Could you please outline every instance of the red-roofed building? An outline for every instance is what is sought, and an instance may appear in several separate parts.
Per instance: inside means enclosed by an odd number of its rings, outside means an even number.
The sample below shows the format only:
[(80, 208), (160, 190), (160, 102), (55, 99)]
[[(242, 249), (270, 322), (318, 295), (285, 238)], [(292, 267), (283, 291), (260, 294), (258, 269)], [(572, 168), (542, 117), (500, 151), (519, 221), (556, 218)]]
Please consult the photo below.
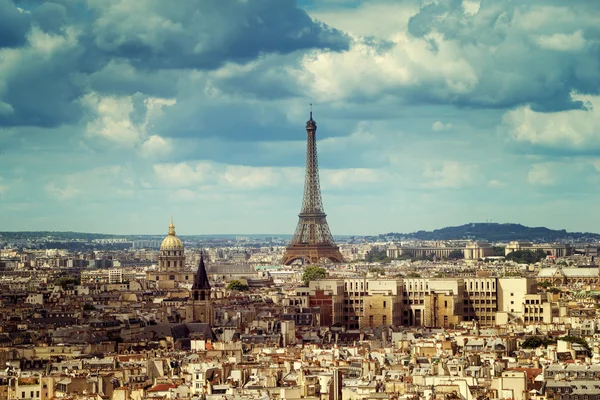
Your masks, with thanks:
[(158, 384), (147, 390), (147, 394), (151, 397), (154, 397), (169, 396), (171, 392), (177, 388), (177, 385), (173, 384)]

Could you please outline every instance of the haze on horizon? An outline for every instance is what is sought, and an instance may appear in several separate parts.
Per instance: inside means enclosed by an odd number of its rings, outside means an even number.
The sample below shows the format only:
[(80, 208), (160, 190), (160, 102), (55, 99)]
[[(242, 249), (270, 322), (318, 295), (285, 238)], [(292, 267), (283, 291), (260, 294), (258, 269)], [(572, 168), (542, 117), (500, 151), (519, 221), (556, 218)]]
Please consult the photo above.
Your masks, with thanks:
[(48, 1), (0, 0), (0, 231), (69, 231), (126, 234), (166, 232), (171, 213), (179, 234), (257, 233), (293, 234), (302, 200), (308, 103), (314, 103), (324, 207), (333, 235), (418, 231), (487, 220), (586, 232), (598, 232), (600, 168), (600, 35), (597, 24), (600, 3), (587, 0), (474, 1), (308, 0), (189, 0), (172, 3), (126, 0)]

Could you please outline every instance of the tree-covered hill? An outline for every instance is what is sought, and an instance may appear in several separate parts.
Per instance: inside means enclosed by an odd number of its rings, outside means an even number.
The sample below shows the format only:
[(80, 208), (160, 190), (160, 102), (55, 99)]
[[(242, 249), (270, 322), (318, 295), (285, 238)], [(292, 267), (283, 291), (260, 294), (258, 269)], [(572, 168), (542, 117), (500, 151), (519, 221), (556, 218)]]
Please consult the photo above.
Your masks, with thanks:
[(391, 233), (380, 235), (379, 238), (387, 240), (397, 238), (424, 240), (459, 240), (463, 239), (484, 240), (492, 242), (518, 240), (536, 242), (584, 241), (596, 240), (600, 240), (600, 234), (593, 233), (571, 232), (564, 230), (554, 230), (544, 227), (528, 227), (520, 224), (508, 223), (471, 223), (459, 226), (447, 227), (430, 231), (419, 231), (405, 234), (399, 233)]

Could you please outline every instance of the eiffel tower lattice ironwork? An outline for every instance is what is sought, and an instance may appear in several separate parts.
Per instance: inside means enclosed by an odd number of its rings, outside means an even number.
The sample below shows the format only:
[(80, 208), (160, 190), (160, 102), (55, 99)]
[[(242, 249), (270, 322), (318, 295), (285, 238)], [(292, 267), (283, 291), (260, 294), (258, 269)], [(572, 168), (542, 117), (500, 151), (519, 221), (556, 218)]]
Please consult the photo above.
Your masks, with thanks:
[(312, 106), (311, 104), (310, 118), (306, 125), (307, 137), (306, 172), (303, 201), (298, 223), (294, 236), (286, 249), (282, 262), (288, 265), (299, 259), (313, 264), (325, 259), (335, 262), (341, 262), (345, 261), (331, 234), (323, 207), (320, 188), (316, 142), (316, 134), (317, 126), (312, 117)]

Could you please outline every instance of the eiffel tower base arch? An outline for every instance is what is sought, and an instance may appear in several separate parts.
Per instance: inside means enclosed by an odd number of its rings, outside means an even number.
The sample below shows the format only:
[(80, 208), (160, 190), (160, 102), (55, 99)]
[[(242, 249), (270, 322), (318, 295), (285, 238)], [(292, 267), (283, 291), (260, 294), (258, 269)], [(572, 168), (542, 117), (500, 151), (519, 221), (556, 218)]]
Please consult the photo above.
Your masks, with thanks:
[(302, 260), (310, 264), (317, 264), (324, 260), (328, 260), (335, 263), (341, 263), (345, 261), (337, 246), (328, 244), (292, 244), (286, 248), (286, 252), (282, 261), (284, 265), (289, 265), (298, 260)]

